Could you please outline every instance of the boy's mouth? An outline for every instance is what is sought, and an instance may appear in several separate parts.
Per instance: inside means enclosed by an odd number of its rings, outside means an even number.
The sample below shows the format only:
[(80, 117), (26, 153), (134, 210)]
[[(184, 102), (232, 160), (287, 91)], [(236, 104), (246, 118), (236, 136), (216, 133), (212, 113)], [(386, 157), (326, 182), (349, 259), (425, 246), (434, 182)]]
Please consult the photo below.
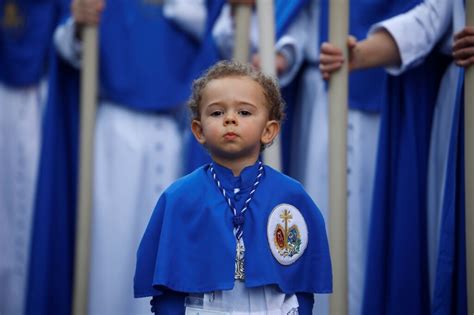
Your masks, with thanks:
[(232, 140), (236, 138), (237, 136), (237, 134), (232, 132), (229, 132), (224, 134), (224, 138), (227, 140)]

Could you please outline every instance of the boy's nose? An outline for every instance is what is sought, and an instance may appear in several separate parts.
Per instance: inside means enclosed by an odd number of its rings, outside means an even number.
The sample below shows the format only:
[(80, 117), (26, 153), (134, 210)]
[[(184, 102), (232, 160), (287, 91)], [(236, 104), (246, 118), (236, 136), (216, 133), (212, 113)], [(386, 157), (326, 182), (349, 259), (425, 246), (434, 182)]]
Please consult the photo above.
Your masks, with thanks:
[(225, 117), (224, 123), (225, 125), (232, 124), (237, 124), (237, 120), (234, 114), (227, 114)]

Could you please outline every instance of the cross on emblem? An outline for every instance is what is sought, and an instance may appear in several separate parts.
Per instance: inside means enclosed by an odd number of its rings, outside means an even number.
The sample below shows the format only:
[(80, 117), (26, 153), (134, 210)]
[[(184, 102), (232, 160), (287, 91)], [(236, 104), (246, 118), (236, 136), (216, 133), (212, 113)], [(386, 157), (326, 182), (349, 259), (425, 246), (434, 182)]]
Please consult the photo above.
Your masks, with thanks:
[(288, 210), (286, 208), (280, 215), (280, 217), (283, 221), (285, 226), (284, 231), (284, 247), (286, 248), (288, 245), (288, 222), (294, 217), (290, 214), (292, 213)]

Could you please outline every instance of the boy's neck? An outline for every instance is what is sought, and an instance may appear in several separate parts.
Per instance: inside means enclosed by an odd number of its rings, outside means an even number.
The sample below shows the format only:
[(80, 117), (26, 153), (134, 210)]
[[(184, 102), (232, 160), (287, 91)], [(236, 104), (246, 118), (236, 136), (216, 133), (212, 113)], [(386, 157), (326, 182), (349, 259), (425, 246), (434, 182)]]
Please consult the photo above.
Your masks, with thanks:
[(257, 161), (258, 160), (258, 156), (256, 157), (237, 159), (226, 159), (213, 157), (213, 160), (220, 165), (225, 167), (231, 170), (234, 176), (239, 176), (242, 171), (245, 167), (254, 165)]

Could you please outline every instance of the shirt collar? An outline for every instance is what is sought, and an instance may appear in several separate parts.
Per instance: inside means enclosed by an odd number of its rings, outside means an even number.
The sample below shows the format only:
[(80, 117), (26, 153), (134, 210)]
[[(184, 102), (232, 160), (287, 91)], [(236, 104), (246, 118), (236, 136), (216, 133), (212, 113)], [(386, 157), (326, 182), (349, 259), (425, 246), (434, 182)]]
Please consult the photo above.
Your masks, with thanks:
[(234, 188), (245, 189), (250, 188), (254, 183), (258, 173), (259, 163), (259, 159), (255, 164), (245, 167), (241, 172), (239, 176), (234, 176), (232, 171), (226, 167), (219, 164), (214, 161), (213, 166), (219, 180), (225, 189), (236, 189)]

